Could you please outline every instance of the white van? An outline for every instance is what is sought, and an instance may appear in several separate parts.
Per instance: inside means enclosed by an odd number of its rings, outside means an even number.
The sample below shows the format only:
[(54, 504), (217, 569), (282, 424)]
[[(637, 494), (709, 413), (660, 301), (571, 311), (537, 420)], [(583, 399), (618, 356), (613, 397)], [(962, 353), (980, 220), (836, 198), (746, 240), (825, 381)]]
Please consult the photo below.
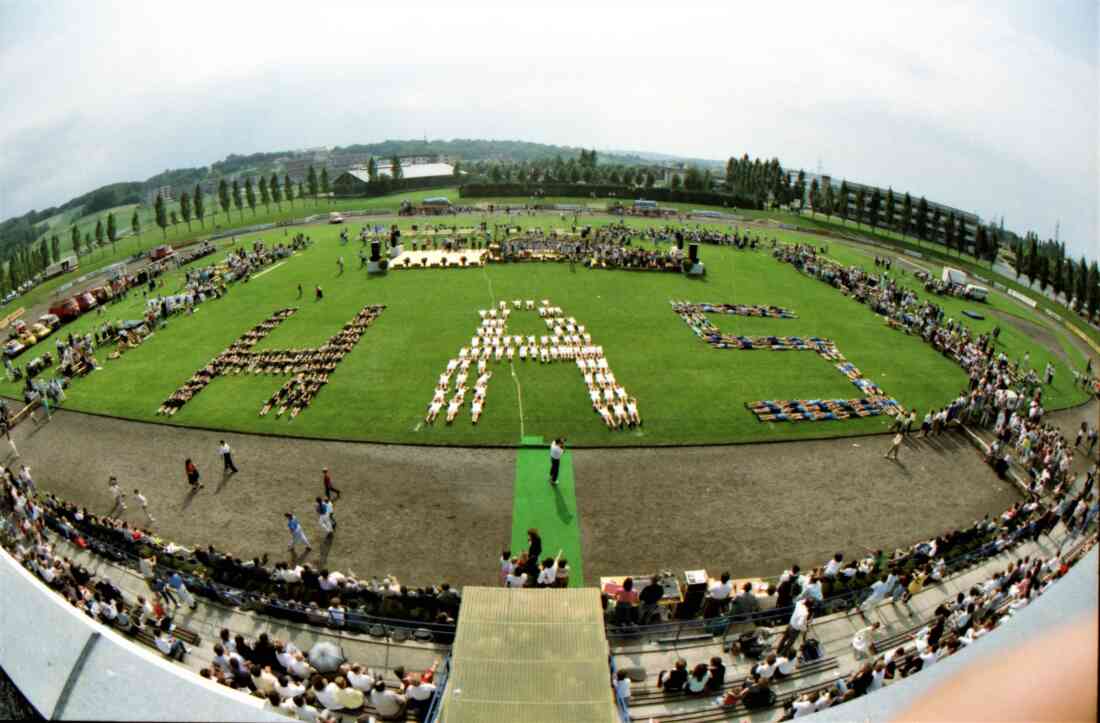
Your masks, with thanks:
[(987, 288), (980, 286), (970, 284), (965, 287), (966, 296), (971, 299), (977, 301), (986, 301), (989, 292)]

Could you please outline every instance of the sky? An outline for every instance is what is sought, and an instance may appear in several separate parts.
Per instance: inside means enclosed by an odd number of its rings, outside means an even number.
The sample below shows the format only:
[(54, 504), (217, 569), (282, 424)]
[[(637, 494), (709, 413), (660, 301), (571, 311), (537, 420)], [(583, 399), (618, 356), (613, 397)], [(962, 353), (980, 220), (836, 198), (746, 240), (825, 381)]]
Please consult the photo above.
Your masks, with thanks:
[(848, 3), (615, 2), (382, 4), (355, 2), (141, 2), (0, 1), (0, 218), (59, 204), (107, 182), (144, 179), (168, 168), (207, 165), (228, 155), (419, 137), (507, 139), (722, 159), (746, 153), (860, 182), (886, 186), (1000, 220), (1010, 229), (1060, 237), (1075, 255), (1100, 256), (1099, 21), (1096, 1)]

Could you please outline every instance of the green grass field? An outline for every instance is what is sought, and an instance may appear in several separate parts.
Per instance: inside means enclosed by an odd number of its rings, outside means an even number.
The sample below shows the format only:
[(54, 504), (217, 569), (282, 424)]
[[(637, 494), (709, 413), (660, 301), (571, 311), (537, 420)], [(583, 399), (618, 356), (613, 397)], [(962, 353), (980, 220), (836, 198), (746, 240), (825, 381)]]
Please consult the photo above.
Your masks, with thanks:
[[(832, 338), (850, 361), (904, 405), (922, 410), (947, 403), (966, 383), (963, 371), (915, 338), (887, 328), (868, 308), (772, 259), (769, 253), (703, 246), (708, 275), (702, 280), (675, 274), (575, 269), (563, 264), (495, 264), (482, 269), (404, 270), (373, 278), (358, 270), (357, 241), (341, 248), (336, 240), (340, 227), (323, 225), (305, 229), (318, 243), (246, 284), (234, 285), (225, 299), (203, 304), (193, 316), (176, 316), (141, 347), (109, 362), (101, 352), (102, 370), (74, 383), (66, 407), (149, 421), (164, 421), (155, 410), (177, 387), (244, 332), (279, 308), (296, 305), (302, 310), (278, 328), (258, 348), (318, 346), (366, 304), (385, 304), (388, 308), (336, 370), (311, 407), (293, 421), (258, 416), (259, 407), (284, 380), (256, 375), (217, 379), (170, 420), (175, 424), (313, 437), (433, 444), (512, 445), (523, 435), (568, 436), (574, 445), (722, 443), (849, 435), (883, 431), (888, 418), (832, 422), (762, 424), (743, 406), (756, 399), (851, 398), (862, 396), (832, 365), (811, 352), (723, 351), (707, 347), (669, 308), (670, 299), (783, 305), (797, 312), (798, 320), (777, 320), (720, 316), (713, 320), (722, 329), (743, 334), (814, 335)], [(547, 299), (586, 325), (621, 383), (638, 399), (644, 425), (638, 431), (609, 432), (590, 408), (581, 374), (572, 363), (514, 362), (515, 378), (507, 362), (489, 365), (494, 372), (481, 422), (476, 426), (463, 416), (452, 426), (422, 424), (437, 375), (476, 331), (479, 309), (514, 299)], [(1030, 350), (1033, 365), (1041, 369), (1049, 358), (1057, 362), (1056, 382), (1047, 394), (1047, 407), (1056, 408), (1083, 401), (1065, 364), (1026, 335), (1003, 323), (1000, 344), (1012, 359)], [(139, 289), (124, 302), (78, 320), (60, 333), (82, 332), (110, 318), (138, 318), (144, 303)], [(535, 312), (517, 312), (509, 323), (510, 334), (543, 333), (544, 326)], [(832, 242), (829, 254), (845, 263), (872, 264), (867, 252)], [(522, 225), (561, 226), (557, 214), (522, 218)], [(938, 299), (956, 319), (966, 304), (955, 299)], [(52, 337), (18, 359), (21, 364), (53, 344)], [(785, 242), (803, 238), (792, 232), (767, 232)], [(316, 283), (324, 288), (325, 300), (315, 303), (310, 292)], [(282, 230), (240, 238), (282, 239)], [(166, 292), (181, 284), (178, 271), (166, 279)], [(968, 323), (980, 331), (994, 326), (994, 319)], [(348, 271), (337, 276), (336, 257), (344, 256)], [(5, 384), (3, 391), (17, 396), (19, 385)], [(307, 289), (304, 300), (296, 300), (298, 283)], [(636, 220), (633, 226), (660, 225), (658, 221)], [(457, 219), (474, 226), (477, 215)]]

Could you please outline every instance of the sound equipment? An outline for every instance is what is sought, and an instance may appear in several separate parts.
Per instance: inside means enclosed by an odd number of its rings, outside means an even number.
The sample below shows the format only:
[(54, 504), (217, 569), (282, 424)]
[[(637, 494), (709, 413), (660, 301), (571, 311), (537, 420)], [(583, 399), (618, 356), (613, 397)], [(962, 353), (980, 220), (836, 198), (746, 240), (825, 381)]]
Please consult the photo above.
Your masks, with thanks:
[(381, 242), (377, 241), (371, 241), (371, 253), (370, 260), (376, 262), (380, 260), (381, 256)]
[(701, 609), (708, 590), (708, 576), (705, 570), (695, 570), (691, 571), (685, 571), (684, 576), (685, 581), (683, 602), (678, 607), (676, 616), (680, 619), (693, 619), (696, 614)]
[(689, 246), (689, 257), (690, 261), (693, 265), (698, 262), (699, 247), (699, 243), (691, 243)]
[(677, 248), (682, 251), (684, 247), (684, 238), (682, 232), (678, 229), (675, 234)]

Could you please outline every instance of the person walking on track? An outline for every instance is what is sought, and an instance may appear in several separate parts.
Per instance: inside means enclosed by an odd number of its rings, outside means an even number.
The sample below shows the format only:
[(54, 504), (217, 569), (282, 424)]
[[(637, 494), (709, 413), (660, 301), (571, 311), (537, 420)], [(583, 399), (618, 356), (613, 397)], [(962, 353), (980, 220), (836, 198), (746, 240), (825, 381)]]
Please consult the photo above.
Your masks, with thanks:
[(288, 548), (293, 554), (297, 544), (304, 544), (306, 553), (312, 549), (308, 538), (305, 534), (299, 521), (293, 514), (288, 512), (285, 516), (287, 520), (287, 526), (291, 536), (291, 541)]
[(232, 450), (225, 440), (220, 440), (219, 452), (223, 459), (224, 471), (227, 473), (235, 474), (239, 471), (234, 462), (232, 456)]
[(149, 511), (148, 506), (148, 500), (138, 489), (134, 489), (134, 498), (150, 523), (156, 523), (155, 519)]
[(898, 454), (904, 439), (903, 433), (900, 430), (896, 432), (890, 447), (884, 456), (887, 459), (893, 459), (894, 461), (898, 461)]
[(550, 484), (555, 486), (558, 484), (558, 480), (560, 465), (560, 461), (564, 452), (565, 438), (557, 438), (550, 444)]
[(339, 489), (334, 487), (331, 475), (329, 470), (326, 466), (323, 470), (323, 475), (324, 497), (335, 500), (340, 498), (341, 492)]
[(116, 507), (123, 511), (127, 509), (125, 502), (125, 495), (120, 487), (117, 477), (111, 476), (109, 480), (109, 488), (114, 499)]
[(185, 471), (188, 481), (194, 492), (203, 489), (204, 485), (199, 482), (200, 476), (199, 471), (190, 458), (185, 459)]

